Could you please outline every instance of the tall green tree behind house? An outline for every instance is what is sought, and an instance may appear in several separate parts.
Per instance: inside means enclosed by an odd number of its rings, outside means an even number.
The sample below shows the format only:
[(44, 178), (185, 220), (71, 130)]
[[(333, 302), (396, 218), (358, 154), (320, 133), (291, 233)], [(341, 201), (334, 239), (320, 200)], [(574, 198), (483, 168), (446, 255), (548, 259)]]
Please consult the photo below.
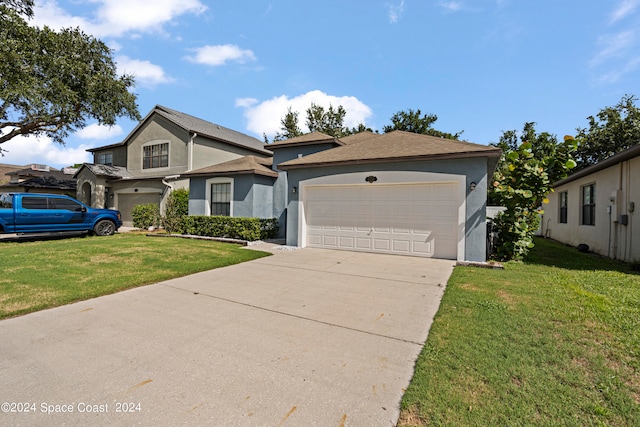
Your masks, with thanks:
[(494, 221), (499, 232), (496, 257), (501, 260), (522, 260), (533, 246), (533, 238), (540, 224), (539, 214), (543, 212), (540, 207), (549, 202), (547, 197), (552, 190), (552, 184), (568, 175), (569, 171), (577, 166), (573, 156), (578, 144), (572, 136), (566, 136), (562, 142), (558, 142), (555, 136), (545, 132), (539, 133), (535, 130), (535, 123), (529, 122), (524, 125), (522, 133), (519, 137), (516, 131), (505, 131), (496, 145), (503, 149), (503, 154), (489, 186), (489, 203), (507, 207), (506, 211), (498, 214)]
[(588, 128), (578, 128), (576, 138), (581, 142), (576, 153), (577, 168), (581, 169), (598, 162), (640, 143), (640, 110), (635, 104), (637, 98), (632, 95), (624, 95), (617, 105), (603, 108), (595, 117), (590, 115), (587, 119), (589, 123)]
[(32, 1), (10, 0), (0, 0), (0, 102), (0, 145), (19, 135), (45, 135), (62, 144), (69, 134), (86, 126), (87, 121), (94, 120), (103, 125), (114, 125), (118, 117), (127, 117), (133, 120), (140, 120), (135, 95), (129, 91), (135, 84), (131, 75), (118, 75), (111, 51), (102, 41), (83, 32), (78, 28), (68, 28), (58, 31), (30, 26), (26, 20), (32, 15)]
[(388, 133), (397, 130), (434, 136), (444, 138), (458, 140), (460, 136), (464, 131), (461, 131), (454, 134), (444, 132), (434, 129), (432, 125), (437, 121), (438, 117), (434, 114), (422, 114), (421, 110), (408, 109), (396, 112), (390, 119), (392, 124), (383, 127), (383, 132)]
[[(291, 106), (289, 106), (287, 112), (284, 117), (280, 120), (281, 126), (280, 131), (275, 134), (274, 141), (279, 141), (293, 138), (302, 135), (303, 133), (298, 124), (298, 115), (299, 115), (297, 111), (293, 111)], [(268, 139), (265, 133), (264, 137), (266, 142), (268, 142)]]

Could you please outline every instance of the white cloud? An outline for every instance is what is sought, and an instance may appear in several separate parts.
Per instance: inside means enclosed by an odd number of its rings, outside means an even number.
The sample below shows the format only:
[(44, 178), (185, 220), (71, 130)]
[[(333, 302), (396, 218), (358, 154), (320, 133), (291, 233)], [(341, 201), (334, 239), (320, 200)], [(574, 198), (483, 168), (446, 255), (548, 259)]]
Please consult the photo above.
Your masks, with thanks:
[(244, 50), (236, 45), (226, 44), (228, 45), (216, 45), (204, 46), (193, 50), (196, 54), (193, 56), (187, 56), (186, 59), (193, 62), (206, 65), (215, 66), (225, 65), (229, 61), (243, 63), (256, 60), (254, 53), (250, 50)]
[(344, 107), (346, 111), (344, 125), (348, 127), (355, 127), (367, 120), (372, 114), (371, 109), (361, 101), (352, 96), (337, 96), (329, 95), (319, 90), (315, 90), (290, 98), (284, 95), (260, 102), (252, 98), (244, 98), (236, 100), (236, 105), (245, 109), (244, 114), (247, 120), (247, 129), (260, 136), (264, 133), (271, 139), (281, 128), (280, 120), (285, 116), (289, 107), (294, 111), (298, 112), (299, 127), (305, 132), (309, 131), (305, 124), (306, 120), (306, 111), (312, 103), (322, 106), (326, 109), (331, 105), (336, 108), (340, 105)]
[(157, 0), (152, 2), (147, 0), (92, 0), (98, 6), (92, 16), (74, 16), (59, 6), (55, 0), (50, 0), (36, 5), (34, 23), (39, 26), (46, 25), (52, 28), (74, 27), (78, 26), (88, 33), (100, 38), (109, 36), (116, 37), (131, 33), (142, 32), (146, 33), (162, 31), (164, 25), (179, 16), (186, 14), (199, 14), (205, 11), (207, 7), (198, 0)]
[(459, 2), (455, 1), (444, 1), (439, 3), (439, 6), (443, 7), (443, 8), (453, 12), (461, 10), (462, 6), (463, 5)]
[(609, 23), (612, 24), (617, 22), (623, 19), (633, 13), (638, 6), (640, 6), (640, 0), (623, 0), (616, 8), (612, 13), (610, 17)]
[(113, 138), (123, 134), (123, 130), (121, 126), (117, 125), (111, 126), (106, 126), (94, 123), (76, 132), (75, 134), (78, 138), (82, 139), (101, 140)]
[(400, 18), (403, 14), (405, 5), (404, 0), (402, 0), (397, 4), (387, 4), (390, 23), (397, 23)]
[(601, 48), (591, 60), (589, 64), (592, 67), (599, 65), (606, 61), (623, 56), (637, 41), (637, 33), (633, 29), (615, 34), (602, 36), (598, 40), (598, 44)]
[(126, 56), (122, 55), (116, 58), (117, 68), (119, 74), (130, 74), (134, 76), (136, 83), (147, 87), (165, 83), (169, 83), (173, 81), (173, 79), (165, 74), (164, 70), (160, 66), (153, 64), (149, 61), (132, 59)]
[(85, 151), (90, 147), (86, 145), (82, 145), (75, 147), (64, 146), (54, 142), (50, 138), (42, 136), (38, 137), (30, 135), (28, 136), (20, 136), (13, 138), (0, 146), (3, 151), (4, 156), (0, 156), (0, 162), (8, 164), (21, 165), (26, 165), (35, 163), (40, 164), (45, 164), (56, 168), (60, 168), (73, 165), (77, 163), (92, 162), (91, 154)]

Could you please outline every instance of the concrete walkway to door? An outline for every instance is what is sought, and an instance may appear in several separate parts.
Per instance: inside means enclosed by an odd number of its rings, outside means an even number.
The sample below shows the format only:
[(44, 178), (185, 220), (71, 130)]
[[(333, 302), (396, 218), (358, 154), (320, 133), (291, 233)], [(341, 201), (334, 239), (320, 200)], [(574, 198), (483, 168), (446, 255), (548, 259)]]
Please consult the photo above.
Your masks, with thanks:
[[(297, 250), (273, 250), (274, 256), (156, 284), (0, 322), (0, 402), (14, 403), (15, 412), (0, 411), (0, 425), (105, 425), (322, 426), (393, 426), (397, 420), (400, 400), (413, 374), (414, 364), (427, 335), (455, 261), (304, 248)], [(273, 245), (263, 244), (253, 248), (272, 250)], [(33, 404), (26, 413), (24, 403)]]

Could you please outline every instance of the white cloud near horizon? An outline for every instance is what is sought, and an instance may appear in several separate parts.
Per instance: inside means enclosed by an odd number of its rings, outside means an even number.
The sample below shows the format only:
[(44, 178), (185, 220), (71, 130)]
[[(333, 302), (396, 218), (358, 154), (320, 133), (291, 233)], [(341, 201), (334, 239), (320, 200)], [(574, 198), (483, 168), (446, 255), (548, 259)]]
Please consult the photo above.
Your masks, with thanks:
[(93, 157), (85, 150), (91, 147), (83, 144), (77, 147), (70, 147), (53, 142), (50, 138), (43, 136), (37, 136), (29, 135), (15, 137), (8, 141), (0, 145), (0, 147), (3, 151), (4, 156), (0, 155), (0, 163), (18, 165), (45, 164), (59, 169), (63, 167), (71, 166), (78, 163), (91, 162)]
[(336, 108), (341, 105), (346, 111), (344, 125), (348, 127), (356, 127), (361, 123), (365, 123), (368, 118), (372, 116), (372, 110), (363, 102), (352, 96), (337, 96), (329, 95), (319, 90), (315, 90), (290, 98), (284, 94), (261, 102), (254, 98), (237, 98), (235, 105), (244, 109), (244, 115), (247, 120), (247, 129), (257, 135), (266, 134), (271, 140), (281, 129), (281, 120), (286, 114), (289, 108), (297, 112), (299, 125), (303, 132), (309, 132), (306, 123), (306, 110), (314, 103), (327, 109), (330, 105)]
[(151, 87), (159, 84), (170, 83), (174, 81), (174, 79), (170, 77), (164, 72), (163, 68), (150, 62), (151, 61), (132, 59), (124, 55), (120, 55), (115, 58), (116, 63), (119, 74), (132, 74), (135, 78), (136, 85)]
[(189, 61), (200, 64), (212, 66), (221, 66), (231, 61), (241, 63), (241, 64), (250, 61), (254, 61), (257, 59), (251, 50), (243, 49), (236, 45), (227, 44), (225, 45), (209, 45), (194, 49), (195, 55), (184, 57)]
[(106, 37), (120, 37), (128, 34), (162, 32), (165, 25), (177, 17), (186, 14), (193, 14), (197, 15), (202, 13), (208, 8), (198, 0), (157, 0), (153, 2), (146, 0), (90, 0), (96, 7), (92, 16), (74, 16), (59, 6), (55, 0), (48, 0), (41, 3), (37, 3), (35, 9), (35, 15), (32, 21), (35, 25), (42, 26), (46, 25), (55, 29), (78, 26), (86, 32), (99, 38)]

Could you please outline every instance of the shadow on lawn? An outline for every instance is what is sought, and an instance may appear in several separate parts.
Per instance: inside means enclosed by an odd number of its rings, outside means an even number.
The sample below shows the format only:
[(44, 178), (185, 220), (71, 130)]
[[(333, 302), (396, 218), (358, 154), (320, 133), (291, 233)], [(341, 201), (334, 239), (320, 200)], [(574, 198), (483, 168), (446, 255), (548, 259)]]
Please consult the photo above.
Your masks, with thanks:
[(530, 252), (524, 262), (528, 264), (537, 264), (573, 270), (597, 270), (616, 271), (629, 274), (639, 274), (639, 271), (634, 271), (633, 267), (638, 265), (626, 263), (599, 255), (592, 253), (584, 253), (580, 252), (575, 248), (550, 239), (538, 237), (534, 240), (535, 246)]
[(55, 240), (68, 239), (78, 237), (85, 237), (89, 234), (84, 231), (71, 231), (69, 232), (45, 233), (19, 234), (15, 235), (15, 234), (10, 235), (0, 236), (0, 243), (19, 242), (28, 242), (46, 240)]

